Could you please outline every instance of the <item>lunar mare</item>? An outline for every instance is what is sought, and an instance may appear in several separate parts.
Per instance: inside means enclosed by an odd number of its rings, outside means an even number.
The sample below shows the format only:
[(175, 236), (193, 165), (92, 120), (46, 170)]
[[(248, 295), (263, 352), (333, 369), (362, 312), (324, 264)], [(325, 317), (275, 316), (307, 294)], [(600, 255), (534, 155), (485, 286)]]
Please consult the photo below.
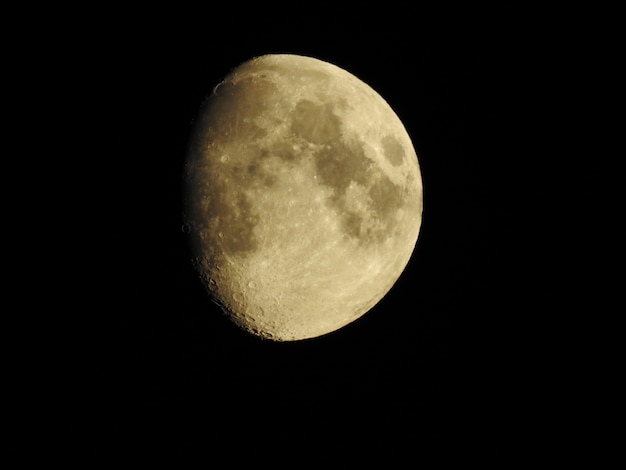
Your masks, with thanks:
[(279, 341), (290, 341), (316, 337), (337, 330), (366, 313), (391, 289), (409, 261), (420, 231), (422, 208), (422, 184), (417, 156), (402, 122), (379, 94), (352, 74), (336, 66), (314, 58), (283, 54), (258, 57), (235, 68), (214, 90), (200, 110), (190, 142), (185, 169), (185, 222), (189, 231), (195, 266), (212, 297), (239, 326), (258, 336)]

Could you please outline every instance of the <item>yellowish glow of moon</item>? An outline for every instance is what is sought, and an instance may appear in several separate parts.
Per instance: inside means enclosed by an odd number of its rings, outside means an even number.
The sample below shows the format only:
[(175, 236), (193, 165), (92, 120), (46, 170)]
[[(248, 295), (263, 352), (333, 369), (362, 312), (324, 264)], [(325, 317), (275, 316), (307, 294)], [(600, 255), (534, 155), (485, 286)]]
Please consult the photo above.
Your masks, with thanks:
[(184, 216), (191, 240), (195, 266), (212, 297), (239, 326), (254, 334), (278, 341), (292, 341), (320, 336), (343, 327), (366, 313), (389, 291), (408, 263), (420, 231), (422, 208), (422, 183), (417, 157), (409, 137), (399, 118), (379, 94), (352, 74), (336, 66), (314, 58), (282, 54), (257, 57), (237, 67), (214, 90), (199, 112), (185, 167), (186, 204)]

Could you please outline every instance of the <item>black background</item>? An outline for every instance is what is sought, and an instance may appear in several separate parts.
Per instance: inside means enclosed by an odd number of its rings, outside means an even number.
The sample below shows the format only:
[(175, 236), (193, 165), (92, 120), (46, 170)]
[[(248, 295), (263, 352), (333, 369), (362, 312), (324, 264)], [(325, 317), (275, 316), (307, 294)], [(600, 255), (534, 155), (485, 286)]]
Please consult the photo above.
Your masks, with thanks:
[[(513, 268), (525, 255), (512, 239), (519, 240), (518, 198), (510, 188), (522, 178), (517, 175), (518, 142), (509, 139), (510, 110), (522, 102), (518, 76), (524, 72), (519, 48), (502, 39), (507, 20), (496, 31), (464, 20), (462, 13), (450, 24), (447, 15), (423, 16), (416, 12), (375, 12), (358, 17), (348, 11), (277, 19), (250, 13), (251, 25), (240, 24), (235, 13), (185, 12), (179, 20), (162, 11), (158, 21), (150, 17), (116, 18), (76, 59), (80, 73), (76, 80), (85, 92), (89, 112), (75, 118), (87, 127), (93, 158), (86, 171), (91, 214), (98, 214), (89, 233), (88, 282), (90, 296), (79, 335), (85, 340), (80, 395), (84, 400), (78, 432), (83, 438), (82, 448), (90, 455), (184, 456), (201, 459), (228, 446), (259, 446), (267, 455), (288, 448), (318, 454), (337, 448), (377, 449), (391, 454), (419, 452), (433, 445), (464, 441), (484, 445), (500, 437), (519, 407), (511, 392), (518, 387), (510, 372), (517, 367), (509, 345), (516, 339), (522, 299), (513, 293)], [(202, 101), (230, 70), (246, 60), (267, 53), (294, 53), (320, 58), (348, 70), (377, 90), (402, 119), (418, 153), (424, 185), (424, 219), (416, 249), (406, 271), (387, 296), (363, 318), (340, 330), (317, 339), (291, 343), (263, 341), (238, 329), (211, 303), (192, 268), (181, 219), (181, 172), (191, 125)]]

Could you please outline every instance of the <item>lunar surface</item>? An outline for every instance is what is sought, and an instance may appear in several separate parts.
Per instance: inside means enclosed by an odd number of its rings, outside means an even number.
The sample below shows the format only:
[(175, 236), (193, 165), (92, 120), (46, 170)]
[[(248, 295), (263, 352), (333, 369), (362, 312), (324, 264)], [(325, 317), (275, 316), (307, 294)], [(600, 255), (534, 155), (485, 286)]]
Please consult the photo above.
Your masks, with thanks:
[(403, 123), (380, 95), (352, 74), (336, 66), (314, 58), (283, 54), (257, 57), (235, 68), (213, 91), (200, 110), (190, 142), (185, 168), (185, 226), (189, 233), (195, 266), (214, 301), (240, 326), (253, 334), (277, 341), (292, 341), (316, 337), (337, 330), (365, 314), (388, 292), (406, 267), (417, 241), (422, 217), (422, 182), (417, 156)]

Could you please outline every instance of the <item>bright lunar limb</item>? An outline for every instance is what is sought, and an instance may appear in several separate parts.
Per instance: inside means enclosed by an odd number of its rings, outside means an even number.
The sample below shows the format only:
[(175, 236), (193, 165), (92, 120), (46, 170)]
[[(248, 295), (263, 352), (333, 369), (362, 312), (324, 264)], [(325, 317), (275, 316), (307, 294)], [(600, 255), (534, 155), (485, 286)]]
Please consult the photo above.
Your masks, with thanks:
[(343, 327), (366, 313), (388, 292), (406, 267), (417, 241), (422, 217), (422, 181), (416, 153), (401, 120), (379, 94), (352, 74), (332, 64), (310, 57), (283, 54), (262, 56), (243, 63), (218, 84), (200, 110), (190, 142), (185, 169), (185, 223), (189, 231), (195, 266), (212, 297), (237, 324), (253, 334), (278, 341), (292, 341), (320, 336)]

